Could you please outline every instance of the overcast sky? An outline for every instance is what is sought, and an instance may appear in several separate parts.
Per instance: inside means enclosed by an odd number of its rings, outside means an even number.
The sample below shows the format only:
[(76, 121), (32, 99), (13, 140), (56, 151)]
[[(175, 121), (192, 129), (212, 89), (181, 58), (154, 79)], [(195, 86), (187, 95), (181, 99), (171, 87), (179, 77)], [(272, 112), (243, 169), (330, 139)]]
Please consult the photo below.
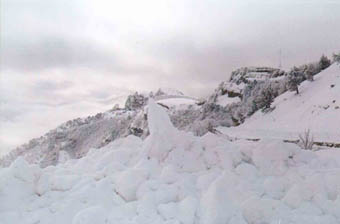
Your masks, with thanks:
[(336, 0), (191, 0), (149, 0), (95, 0), (1, 0), (1, 66), (0, 89), (0, 154), (17, 145), (39, 136), (63, 122), (76, 117), (85, 116), (109, 109), (117, 102), (124, 103), (124, 97), (133, 90), (144, 91), (155, 90), (159, 87), (177, 88), (189, 96), (203, 97), (210, 93), (221, 81), (226, 80), (233, 69), (244, 66), (279, 66), (279, 49), (282, 48), (282, 63), (285, 68), (317, 60), (323, 53), (329, 56), (340, 49), (340, 1)]

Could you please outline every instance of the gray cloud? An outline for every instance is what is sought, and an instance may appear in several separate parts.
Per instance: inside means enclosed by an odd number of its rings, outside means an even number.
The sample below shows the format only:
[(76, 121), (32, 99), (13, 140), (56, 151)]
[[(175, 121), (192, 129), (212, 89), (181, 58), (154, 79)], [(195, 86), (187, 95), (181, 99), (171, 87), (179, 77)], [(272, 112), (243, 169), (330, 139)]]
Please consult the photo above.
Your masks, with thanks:
[(111, 66), (109, 67), (114, 67), (116, 62), (114, 56), (114, 52), (109, 52), (102, 48), (92, 43), (67, 39), (52, 37), (32, 42), (28, 41), (14, 42), (9, 42), (4, 45), (3, 50), (3, 69), (8, 69), (24, 71), (37, 71), (45, 69), (54, 68), (78, 66), (79, 67), (90, 67), (97, 68)]
[(41, 91), (41, 90), (46, 91), (51, 91), (67, 89), (75, 85), (74, 84), (74, 83), (70, 81), (57, 82), (42, 80), (35, 83), (34, 89)]

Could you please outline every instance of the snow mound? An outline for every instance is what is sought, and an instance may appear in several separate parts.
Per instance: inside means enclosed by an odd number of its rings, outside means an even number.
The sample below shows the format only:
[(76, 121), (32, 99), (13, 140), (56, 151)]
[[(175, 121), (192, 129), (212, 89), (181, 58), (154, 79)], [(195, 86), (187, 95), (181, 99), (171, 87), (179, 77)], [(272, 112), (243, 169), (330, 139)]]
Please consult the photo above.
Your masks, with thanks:
[(150, 133), (151, 136), (156, 135), (163, 135), (171, 134), (171, 132), (175, 132), (175, 128), (173, 126), (167, 113), (164, 108), (161, 107), (154, 102), (154, 100), (150, 99), (148, 105), (148, 125)]
[(150, 98), (148, 105), (148, 124), (150, 135), (146, 142), (146, 147), (147, 153), (149, 157), (157, 158), (159, 161), (164, 160), (167, 155), (172, 148), (173, 147), (175, 135), (176, 131), (171, 122), (169, 117), (166, 112), (165, 109), (158, 105)]
[(273, 140), (262, 140), (257, 142), (241, 141), (231, 142), (222, 135), (207, 134), (201, 137), (177, 130), (172, 124), (164, 108), (150, 100), (148, 104), (148, 122), (150, 134), (144, 141), (134, 136), (119, 139), (99, 149), (91, 149), (82, 159), (71, 159), (57, 165), (44, 168), (28, 164), (23, 158), (19, 158), (7, 168), (0, 168), (0, 224), (17, 223), (27, 224), (40, 223), (58, 224), (62, 223), (137, 224), (196, 224), (261, 224), (265, 223), (316, 224), (322, 223), (337, 224), (340, 220), (340, 151), (332, 150), (314, 151), (303, 151), (295, 145)]

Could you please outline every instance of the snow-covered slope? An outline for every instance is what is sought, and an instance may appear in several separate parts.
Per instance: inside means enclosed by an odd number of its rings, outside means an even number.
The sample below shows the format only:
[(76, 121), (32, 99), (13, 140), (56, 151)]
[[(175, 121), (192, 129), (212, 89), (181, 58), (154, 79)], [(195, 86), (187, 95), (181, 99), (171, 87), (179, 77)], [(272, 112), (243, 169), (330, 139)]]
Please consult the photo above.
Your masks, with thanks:
[(52, 224), (68, 223), (73, 224), (238, 224), (286, 224), (336, 224), (340, 223), (340, 151), (330, 150), (315, 152), (302, 150), (295, 145), (275, 140), (265, 140), (257, 142), (248, 142), (242, 141), (230, 142), (227, 138), (209, 133), (202, 137), (198, 137), (186, 132), (180, 131), (173, 127), (164, 108), (150, 100), (148, 107), (148, 122), (150, 134), (144, 141), (132, 135), (117, 140), (99, 149), (90, 150), (84, 158), (71, 160), (41, 169), (36, 165), (30, 165), (20, 156), (10, 167), (0, 169), (0, 224), (10, 224), (14, 223), (27, 224), (45, 223)]
[(241, 125), (237, 127), (229, 128), (220, 129), (225, 133), (232, 136), (245, 137), (250, 138), (254, 137), (258, 138), (269, 137), (279, 138), (298, 139), (298, 134), (310, 129), (313, 134), (315, 139), (321, 141), (333, 141), (340, 142), (340, 65), (334, 62), (330, 67), (316, 75), (313, 82), (305, 81), (299, 87), (300, 94), (296, 95), (295, 92), (287, 92), (277, 97), (272, 105), (275, 109), (271, 112), (265, 113), (258, 111)]
[[(232, 121), (228, 114), (221, 114), (222, 112), (212, 108), (197, 105), (199, 101), (195, 98), (183, 95), (181, 92), (174, 90), (163, 90), (159, 89), (155, 94), (142, 94), (134, 93), (127, 98), (124, 108), (115, 107), (111, 110), (92, 116), (85, 118), (78, 118), (67, 122), (50, 131), (40, 138), (33, 139), (28, 143), (20, 146), (7, 155), (0, 158), (0, 166), (9, 166), (18, 156), (22, 156), (30, 163), (40, 164), (40, 166), (44, 167), (57, 164), (61, 155), (71, 158), (80, 158), (86, 154), (90, 148), (99, 148), (106, 145), (116, 139), (132, 134), (144, 139), (148, 134), (147, 119), (145, 107), (149, 97), (154, 99), (159, 104), (167, 108), (167, 111), (176, 127), (182, 130), (191, 131), (196, 134), (201, 135), (205, 134), (210, 126), (212, 118), (216, 117), (219, 119), (214, 119), (214, 125), (216, 126), (223, 122), (223, 125), (231, 125)], [(201, 112), (204, 108), (204, 113)]]

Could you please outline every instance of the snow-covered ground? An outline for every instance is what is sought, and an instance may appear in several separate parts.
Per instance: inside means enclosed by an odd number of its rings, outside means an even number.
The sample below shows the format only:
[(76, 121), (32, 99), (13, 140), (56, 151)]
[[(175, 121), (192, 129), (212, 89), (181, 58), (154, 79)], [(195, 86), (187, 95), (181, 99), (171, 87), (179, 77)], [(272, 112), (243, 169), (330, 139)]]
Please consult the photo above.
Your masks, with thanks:
[(304, 81), (299, 87), (300, 94), (296, 96), (295, 92), (287, 92), (277, 97), (272, 105), (275, 109), (272, 112), (264, 113), (260, 110), (248, 119), (241, 126), (230, 128), (221, 128), (220, 130), (227, 135), (235, 137), (256, 138), (261, 138), (298, 139), (298, 135), (308, 129), (310, 129), (314, 136), (314, 139), (318, 141), (331, 141), (340, 142), (340, 64), (334, 63), (333, 65), (316, 75), (313, 82), (308, 81)]
[[(207, 134), (201, 137), (194, 136), (190, 133), (179, 131), (173, 127), (165, 109), (150, 100), (148, 107), (148, 122), (150, 134), (145, 140), (132, 136), (117, 140), (102, 148), (90, 150), (86, 156), (77, 160), (72, 160), (42, 169), (35, 165), (29, 165), (22, 158), (18, 158), (10, 167), (0, 169), (0, 224), (10, 224), (14, 223), (29, 224), (46, 223), (95, 224), (192, 224), (196, 223), (211, 224), (340, 224), (340, 150), (304, 151), (294, 144), (284, 143), (280, 140), (266, 139), (256, 142), (250, 142), (242, 140), (231, 142), (222, 135)], [(320, 81), (316, 78), (315, 85)]]

